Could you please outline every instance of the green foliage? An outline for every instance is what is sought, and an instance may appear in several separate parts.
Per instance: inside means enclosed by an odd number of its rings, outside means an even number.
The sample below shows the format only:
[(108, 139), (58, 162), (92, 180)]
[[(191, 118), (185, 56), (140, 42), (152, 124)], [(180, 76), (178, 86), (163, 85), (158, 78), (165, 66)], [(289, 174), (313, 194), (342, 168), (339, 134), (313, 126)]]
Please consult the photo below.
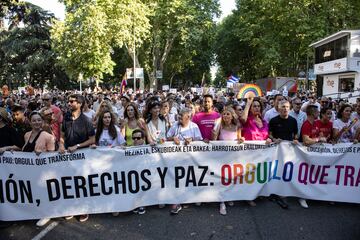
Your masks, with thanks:
[[(101, 0), (95, 1), (65, 0), (66, 12), (65, 22), (55, 21), (52, 33), (53, 46), (59, 54), (58, 60), (72, 78), (77, 79), (81, 72), (85, 78), (94, 77), (98, 80), (102, 79), (104, 73), (112, 75), (115, 64), (111, 57), (114, 47), (121, 47), (125, 44), (131, 44), (135, 40), (138, 45), (146, 38), (150, 26), (147, 15), (151, 13), (148, 7), (138, 0)], [(134, 26), (136, 26), (134, 35)]]
[[(167, 78), (171, 78), (171, 75), (181, 72), (186, 68), (188, 69), (193, 63), (194, 58), (202, 54), (198, 48), (208, 32), (210, 32), (214, 25), (214, 17), (219, 14), (219, 5), (218, 0), (200, 0), (196, 1), (188, 0), (149, 0), (148, 3), (153, 8), (153, 13), (150, 17), (151, 29), (150, 37), (145, 42), (141, 51), (140, 59), (149, 75), (150, 82), (150, 86), (157, 88), (157, 82), (155, 78), (155, 74), (156, 70), (161, 70), (166, 71)], [(171, 57), (171, 64), (170, 62), (167, 70), (166, 65)]]
[[(56, 57), (54, 53), (51, 49), (50, 36), (50, 22), (55, 17), (37, 6), (27, 3), (21, 3), (17, 5), (8, 5), (8, 11), (4, 14), (9, 20), (9, 30), (3, 30), (0, 35), (0, 54), (1, 58), (0, 65), (0, 81), (2, 84), (6, 83), (11, 86), (19, 86), (29, 84), (37, 87), (46, 84), (50, 86), (59, 85), (59, 81), (66, 81), (67, 79), (63, 71), (55, 66), (55, 61)], [(23, 27), (18, 27), (21, 22)]]
[(244, 80), (249, 81), (268, 76), (297, 76), (300, 71), (306, 70), (306, 63), (307, 57), (313, 58), (312, 50), (308, 46), (313, 42), (338, 31), (346, 29), (358, 29), (360, 26), (360, 5), (359, 1), (353, 0), (304, 0), (288, 1), (282, 0), (278, 1), (264, 0), (237, 0), (237, 10), (223, 21), (218, 27), (216, 49), (217, 59), (220, 65), (225, 72), (234, 72), (239, 74)]

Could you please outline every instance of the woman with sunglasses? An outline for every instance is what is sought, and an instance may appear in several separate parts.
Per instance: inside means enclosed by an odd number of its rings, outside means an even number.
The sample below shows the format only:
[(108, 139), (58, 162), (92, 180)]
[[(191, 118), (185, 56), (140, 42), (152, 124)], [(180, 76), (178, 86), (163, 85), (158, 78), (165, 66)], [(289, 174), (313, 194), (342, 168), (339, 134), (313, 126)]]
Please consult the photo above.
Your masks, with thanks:
[[(48, 152), (55, 151), (55, 136), (44, 131), (43, 126), (44, 122), (43, 118), (39, 112), (33, 111), (35, 112), (30, 113), (29, 118), (32, 129), (31, 131), (26, 133), (24, 137), (25, 143), (22, 149), (23, 152), (34, 152), (38, 155), (44, 152)], [(43, 226), (50, 221), (50, 218), (44, 218), (39, 220), (36, 224), (38, 226)]]

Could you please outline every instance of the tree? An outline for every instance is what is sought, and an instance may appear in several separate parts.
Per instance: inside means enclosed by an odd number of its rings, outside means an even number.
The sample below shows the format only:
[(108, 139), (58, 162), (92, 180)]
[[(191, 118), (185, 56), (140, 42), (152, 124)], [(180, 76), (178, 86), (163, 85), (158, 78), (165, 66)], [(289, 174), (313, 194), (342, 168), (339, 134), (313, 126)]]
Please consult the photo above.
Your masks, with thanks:
[(102, 79), (105, 74), (112, 75), (115, 64), (111, 57), (114, 48), (124, 46), (122, 45), (132, 46), (132, 43), (141, 44), (142, 40), (146, 38), (150, 26), (147, 15), (151, 13), (148, 7), (138, 0), (102, 0), (94, 1), (64, 0), (66, 11), (66, 15), (65, 22), (55, 22), (52, 32), (53, 45), (59, 55), (59, 61), (66, 71), (73, 79), (77, 79), (80, 73), (83, 74), (84, 78), (95, 77), (98, 81)]
[[(289, 1), (253, 0), (237, 0), (237, 10), (220, 24), (218, 28), (216, 52), (220, 66), (226, 71), (234, 71), (244, 78), (248, 81), (269, 76), (297, 76), (300, 71), (306, 71), (306, 63), (308, 56), (310, 60), (313, 56), (312, 51), (309, 47), (310, 44), (326, 36), (341, 30), (360, 28), (360, 17), (358, 13), (360, 10), (360, 1), (350, 0), (307, 0)], [(234, 45), (239, 46), (237, 50), (238, 55), (234, 56)]]
[[(214, 22), (213, 18), (219, 14), (219, 5), (218, 0), (200, 0), (196, 1), (186, 0), (149, 0), (148, 3), (153, 9), (153, 13), (150, 17), (151, 29), (150, 37), (146, 40), (141, 50), (140, 60), (143, 64), (148, 74), (150, 81), (150, 86), (157, 89), (156, 70), (164, 71), (166, 63), (171, 55), (175, 45), (177, 45), (184, 51), (186, 51), (193, 46), (197, 46), (202, 40), (202, 36), (213, 27)], [(185, 56), (187, 60), (197, 53), (190, 51), (190, 55)], [(184, 67), (178, 62), (177, 70), (180, 70)], [(184, 52), (178, 52), (183, 56)], [(184, 63), (189, 62), (184, 60)]]
[[(9, 20), (9, 31), (3, 30), (1, 33), (1, 43), (0, 54), (2, 55), (0, 67), (0, 82), (7, 82), (9, 86), (17, 86), (27, 84), (34, 86), (43, 86), (45, 83), (52, 87), (55, 84), (64, 86), (64, 84), (59, 84), (58, 81), (67, 81), (66, 76), (63, 71), (55, 66), (55, 62), (56, 56), (51, 48), (50, 37), (50, 24), (54, 16), (35, 5), (22, 2), (9, 6), (6, 16)], [(18, 26), (22, 23), (22, 27)]]

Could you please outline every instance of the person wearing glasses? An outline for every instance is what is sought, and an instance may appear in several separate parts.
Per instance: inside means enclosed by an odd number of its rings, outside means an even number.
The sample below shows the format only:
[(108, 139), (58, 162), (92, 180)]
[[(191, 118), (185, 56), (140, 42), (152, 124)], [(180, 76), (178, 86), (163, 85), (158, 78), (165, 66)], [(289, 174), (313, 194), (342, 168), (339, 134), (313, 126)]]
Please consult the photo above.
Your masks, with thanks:
[[(71, 112), (67, 114), (64, 118), (61, 131), (61, 135), (59, 143), (59, 150), (60, 154), (64, 154), (66, 149), (70, 152), (74, 152), (79, 149), (87, 147), (95, 143), (95, 131), (92, 124), (86, 116), (82, 112), (82, 107), (85, 101), (84, 97), (78, 94), (73, 94), (68, 97), (68, 104)], [(87, 214), (85, 215), (81, 215), (79, 219), (80, 222), (84, 222), (88, 220), (89, 215)], [(69, 220), (74, 216), (69, 216), (64, 219)]]
[(311, 105), (315, 105), (318, 109), (319, 112), (321, 110), (321, 106), (320, 103), (317, 102), (316, 95), (314, 94), (310, 94), (312, 95), (309, 95), (307, 99), (308, 101), (302, 104), (301, 110), (305, 112), (306, 112), (307, 108), (307, 106)]
[[(141, 129), (135, 129), (132, 133), (133, 146), (142, 146), (146, 144), (146, 139), (145, 141), (146, 136), (144, 131)], [(137, 214), (141, 215), (146, 213), (146, 211), (145, 207), (140, 207), (136, 209), (133, 212)]]
[(297, 135), (300, 136), (301, 136), (301, 128), (306, 119), (306, 113), (302, 111), (301, 110), (302, 102), (300, 98), (297, 97), (292, 100), (292, 109), (289, 113), (290, 116), (296, 119), (297, 123), (298, 131)]
[(61, 141), (60, 140), (61, 125), (63, 121), (63, 114), (60, 108), (52, 104), (52, 95), (49, 93), (45, 93), (47, 94), (43, 94), (42, 99), (43, 106), (51, 109), (53, 113), (53, 119), (51, 124), (51, 128), (53, 133), (55, 137), (57, 142)]

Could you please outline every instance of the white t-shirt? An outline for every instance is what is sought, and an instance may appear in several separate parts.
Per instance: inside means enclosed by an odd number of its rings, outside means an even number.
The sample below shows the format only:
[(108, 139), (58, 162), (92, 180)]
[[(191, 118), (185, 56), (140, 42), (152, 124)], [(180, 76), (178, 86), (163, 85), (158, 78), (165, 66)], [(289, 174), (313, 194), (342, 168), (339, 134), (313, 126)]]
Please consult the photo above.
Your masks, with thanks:
[(320, 103), (316, 102), (314, 103), (310, 103), (310, 101), (308, 101), (304, 103), (303, 104), (301, 108), (301, 111), (302, 109), (305, 113), (306, 111), (306, 109), (309, 104), (312, 105), (318, 106), (317, 107), (319, 111), (321, 110), (321, 106)]
[[(353, 138), (355, 131), (353, 126), (349, 131), (345, 132), (340, 136), (339, 141), (339, 142), (343, 143), (347, 143), (351, 141)], [(333, 128), (338, 130), (339, 132), (344, 127), (348, 127), (351, 123), (350, 119), (347, 123), (345, 123), (340, 119), (336, 119), (333, 124)]]
[(278, 111), (273, 107), (274, 108), (272, 108), (265, 113), (264, 120), (265, 120), (269, 123), (271, 119), (279, 115)]
[(95, 115), (96, 114), (94, 110), (90, 109), (89, 110), (88, 112), (84, 112), (83, 110), (83, 114), (91, 121), (92, 121)]
[(179, 122), (175, 122), (175, 123), (169, 130), (167, 134), (167, 136), (168, 138), (177, 136), (181, 141), (185, 140), (185, 138), (191, 138), (194, 140), (192, 141), (197, 141), (202, 140), (202, 136), (198, 126), (194, 123), (192, 122), (191, 121), (187, 127), (185, 127), (185, 128), (180, 125)]
[(289, 113), (289, 115), (293, 117), (297, 120), (298, 132), (298, 138), (301, 134), (301, 129), (304, 122), (306, 121), (307, 117), (306, 113), (300, 110), (299, 113), (297, 113), (293, 110), (292, 109)]
[(355, 132), (360, 128), (360, 116), (357, 112), (353, 112), (351, 116), (351, 120), (358, 119), (358, 120), (354, 125), (353, 127)]
[(157, 128), (153, 123), (151, 120), (147, 125), (149, 131), (148, 133), (152, 140), (154, 141), (158, 141), (161, 139), (165, 139), (166, 137), (166, 122), (165, 120), (163, 121), (159, 119), (158, 120)]
[(100, 135), (98, 146), (119, 146), (125, 144), (125, 140), (120, 131), (120, 128), (116, 126), (115, 126), (117, 134), (117, 137), (114, 139), (109, 135), (109, 131), (107, 129), (103, 129), (101, 136)]

